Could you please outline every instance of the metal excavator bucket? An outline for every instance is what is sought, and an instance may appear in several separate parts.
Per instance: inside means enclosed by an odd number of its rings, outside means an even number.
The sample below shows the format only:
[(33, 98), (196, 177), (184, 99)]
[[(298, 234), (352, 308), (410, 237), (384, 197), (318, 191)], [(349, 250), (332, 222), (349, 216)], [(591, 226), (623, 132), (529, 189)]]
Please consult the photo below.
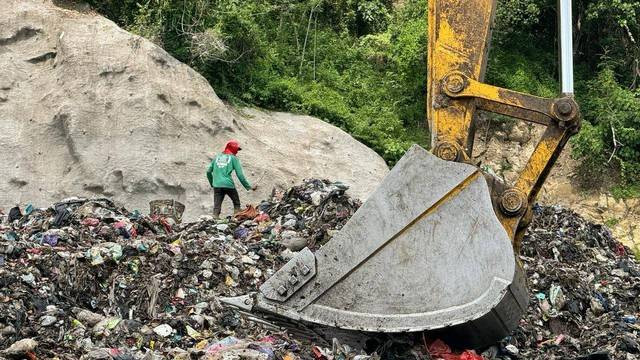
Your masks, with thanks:
[(513, 253), (510, 237), (495, 216), (487, 182), (478, 168), (467, 164), (444, 161), (418, 146), (413, 146), (391, 171), (371, 197), (366, 201), (333, 239), (313, 254), (308, 248), (301, 251), (261, 286), (257, 293), (221, 301), (251, 312), (273, 313), (294, 320), (343, 329), (367, 332), (399, 333), (446, 328), (465, 334), (468, 344), (484, 344), (498, 340), (514, 329), (527, 306), (525, 283)]
[[(496, 0), (429, 0), (428, 22), (429, 30), (427, 81), (428, 85), (427, 108), (434, 155), (417, 146), (412, 147), (385, 178), (380, 186), (332, 240), (314, 253), (307, 248), (300, 252), (261, 286), (259, 292), (221, 301), (263, 318), (286, 319), (327, 337), (332, 329), (363, 333), (400, 333), (433, 330), (445, 331), (460, 344), (477, 347), (498, 341), (516, 327), (527, 306), (528, 298), (521, 268), (513, 252), (531, 219), (531, 205), (569, 137), (577, 132), (580, 126), (579, 109), (573, 98), (570, 0), (561, 0), (562, 98), (546, 99), (482, 83), (485, 67)], [(512, 117), (547, 127), (513, 185), (508, 186), (484, 174), (473, 165), (474, 113), (477, 109)]]

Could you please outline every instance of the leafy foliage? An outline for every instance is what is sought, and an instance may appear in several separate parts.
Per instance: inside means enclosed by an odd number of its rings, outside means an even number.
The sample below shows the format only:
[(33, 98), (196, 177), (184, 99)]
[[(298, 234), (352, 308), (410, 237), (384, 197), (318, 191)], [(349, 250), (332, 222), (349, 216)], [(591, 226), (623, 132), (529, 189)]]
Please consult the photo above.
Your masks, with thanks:
[[(221, 97), (233, 102), (315, 115), (342, 128), (381, 154), (392, 165), (414, 141), (427, 146), (428, 136), (425, 122), (426, 68), (426, 0), (94, 0), (88, 0), (95, 8), (127, 29), (153, 40), (182, 61), (189, 63), (208, 79)], [(640, 148), (638, 114), (638, 78), (640, 74), (640, 0), (574, 0), (574, 35), (577, 93), (585, 120), (582, 132), (574, 140), (574, 155), (583, 160), (586, 169), (604, 174), (614, 171), (621, 175), (622, 188), (629, 189), (639, 182)], [(488, 66), (487, 81), (496, 85), (547, 97), (557, 97), (559, 71), (557, 63), (557, 0), (499, 0), (493, 44)]]
[(314, 115), (342, 128), (375, 150), (391, 163), (397, 160), (414, 141), (426, 145), (428, 136), (425, 123), (426, 34), (425, 7), (421, 1), (413, 0), (395, 9), (390, 0), (314, 0), (308, 1), (274, 0), (243, 1), (237, 0), (156, 0), (115, 2), (94, 0), (93, 5), (127, 29), (151, 39), (162, 46), (180, 60), (188, 63), (205, 76), (212, 84), (219, 96), (233, 102)]
[(592, 169), (599, 169), (604, 164), (611, 164), (619, 167), (623, 180), (628, 184), (640, 182), (640, 124), (640, 102), (638, 98), (639, 92), (623, 88), (616, 80), (614, 72), (609, 68), (604, 68), (591, 80), (587, 82), (587, 92), (582, 100), (582, 104), (587, 122), (575, 141), (574, 153), (584, 161), (584, 165)]

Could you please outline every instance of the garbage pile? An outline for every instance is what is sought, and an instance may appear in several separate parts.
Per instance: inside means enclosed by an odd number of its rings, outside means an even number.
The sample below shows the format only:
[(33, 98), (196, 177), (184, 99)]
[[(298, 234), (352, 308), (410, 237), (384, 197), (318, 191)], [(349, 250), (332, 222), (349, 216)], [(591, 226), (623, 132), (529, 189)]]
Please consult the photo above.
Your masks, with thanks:
[[(234, 312), (220, 306), (217, 297), (238, 295), (255, 290), (295, 253), (283, 245), (292, 239), (309, 241), (309, 246), (317, 246), (327, 240), (356, 210), (360, 203), (345, 196), (345, 185), (319, 180), (310, 180), (285, 192), (274, 191), (273, 198), (260, 204), (257, 209), (249, 207), (234, 218), (215, 220), (210, 216), (202, 216), (197, 222), (181, 224), (168, 217), (144, 216), (138, 211), (131, 212), (106, 199), (68, 199), (46, 209), (12, 208), (0, 224), (0, 358), (95, 359), (286, 359), (313, 358), (313, 352), (283, 332), (256, 326)], [(353, 352), (347, 348), (315, 348), (318, 353)]]
[(252, 322), (241, 315), (220, 305), (217, 297), (242, 295), (255, 290), (302, 247), (318, 248), (328, 241), (356, 211), (361, 203), (348, 197), (343, 184), (313, 179), (285, 191), (273, 191), (271, 198), (230, 218), (216, 220), (207, 215), (192, 223), (178, 223), (172, 217), (148, 216), (119, 207), (108, 199), (68, 199), (43, 210), (29, 206), (11, 209), (0, 221), (0, 359), (228, 359), (291, 360), (443, 359), (450, 360), (515, 359), (639, 359), (638, 331), (640, 268), (629, 250), (614, 240), (606, 227), (588, 222), (569, 210), (555, 207), (535, 207), (536, 217), (523, 241), (521, 260), (529, 280), (530, 308), (520, 327), (510, 337), (486, 349), (452, 349), (440, 340), (422, 334), (385, 343), (372, 354), (364, 354), (334, 339), (333, 343), (314, 343), (292, 337), (280, 329)]
[(276, 220), (276, 228), (284, 229), (279, 235), (279, 241), (293, 251), (298, 251), (307, 246), (313, 250), (330, 240), (333, 234), (343, 226), (361, 205), (360, 201), (344, 196), (347, 186), (339, 182), (330, 182), (326, 180), (311, 179), (298, 186), (294, 186), (285, 192), (274, 190), (272, 194), (272, 201), (264, 201), (259, 205), (259, 209), (268, 214), (271, 218)]
[(532, 359), (640, 359), (640, 348), (638, 335), (640, 328), (638, 318), (640, 311), (640, 268), (632, 252), (614, 239), (608, 229), (602, 225), (590, 223), (573, 212), (559, 207), (536, 207), (534, 220), (522, 243), (522, 261), (527, 275), (531, 299), (528, 312), (519, 329), (501, 345), (515, 358)]
[(438, 339), (418, 338), (404, 354), (413, 354), (408, 359), (484, 360), (543, 359), (548, 360), (623, 360), (640, 359), (640, 348), (638, 335), (640, 331), (640, 267), (633, 252), (614, 239), (609, 230), (603, 225), (591, 223), (570, 210), (554, 206), (536, 206), (534, 208), (534, 218), (523, 240), (520, 258), (527, 276), (530, 299), (528, 311), (513, 334), (494, 345), (476, 352), (465, 350), (454, 351)]

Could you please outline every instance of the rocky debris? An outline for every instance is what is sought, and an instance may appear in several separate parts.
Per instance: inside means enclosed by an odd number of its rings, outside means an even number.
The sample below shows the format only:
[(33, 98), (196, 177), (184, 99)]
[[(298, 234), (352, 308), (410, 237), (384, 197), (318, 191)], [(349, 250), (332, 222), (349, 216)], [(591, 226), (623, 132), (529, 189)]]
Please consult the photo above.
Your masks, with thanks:
[(0, 358), (115, 359), (345, 359), (443, 359), (448, 360), (515, 359), (638, 359), (640, 267), (628, 249), (616, 241), (605, 227), (588, 222), (571, 211), (557, 207), (535, 207), (535, 219), (523, 241), (522, 261), (530, 283), (530, 308), (520, 327), (509, 337), (488, 349), (456, 350), (441, 341), (419, 333), (412, 339), (391, 339), (368, 355), (339, 342), (315, 344), (294, 338), (279, 329), (254, 323), (239, 314), (220, 306), (217, 297), (241, 295), (255, 290), (295, 253), (284, 245), (292, 238), (303, 239), (313, 250), (332, 238), (361, 204), (346, 195), (344, 184), (318, 180), (309, 180), (286, 191), (273, 190), (271, 198), (238, 214), (236, 218), (216, 221), (207, 215), (194, 222), (176, 223), (169, 218), (145, 216), (118, 206), (108, 199), (68, 199), (45, 209), (27, 207), (7, 212), (0, 228)]
[[(120, 29), (112, 22), (92, 12), (80, 12), (57, 7), (66, 1), (41, 0), (4, 0), (0, 9), (0, 122), (0, 146), (5, 157), (0, 166), (0, 207), (8, 207), (27, 201), (41, 207), (70, 196), (107, 197), (125, 204), (128, 208), (146, 210), (150, 199), (172, 198), (188, 205), (184, 220), (195, 221), (200, 214), (211, 213), (213, 204), (212, 192), (204, 174), (212, 157), (231, 137), (239, 140), (243, 147), (240, 157), (248, 179), (259, 186), (256, 192), (240, 192), (243, 203), (256, 203), (266, 198), (273, 187), (285, 189), (305, 178), (323, 176), (329, 173), (348, 184), (354, 197), (366, 198), (389, 170), (381, 157), (343, 131), (317, 118), (251, 109), (235, 109), (222, 102), (202, 76), (149, 41)], [(231, 204), (227, 201), (223, 210), (230, 214)]]

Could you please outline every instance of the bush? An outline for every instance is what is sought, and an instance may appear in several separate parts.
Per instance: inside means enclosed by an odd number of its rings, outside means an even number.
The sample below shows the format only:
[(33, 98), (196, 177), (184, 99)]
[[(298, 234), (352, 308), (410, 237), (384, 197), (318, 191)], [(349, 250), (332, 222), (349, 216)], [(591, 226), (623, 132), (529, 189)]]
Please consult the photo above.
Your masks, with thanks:
[(587, 92), (580, 99), (586, 122), (574, 141), (574, 155), (583, 161), (583, 166), (592, 170), (606, 170), (610, 169), (619, 170), (624, 183), (631, 185), (640, 182), (640, 130), (640, 104), (638, 91), (624, 88), (618, 83), (611, 68), (606, 67), (598, 73), (595, 78), (587, 82), (586, 88)]

